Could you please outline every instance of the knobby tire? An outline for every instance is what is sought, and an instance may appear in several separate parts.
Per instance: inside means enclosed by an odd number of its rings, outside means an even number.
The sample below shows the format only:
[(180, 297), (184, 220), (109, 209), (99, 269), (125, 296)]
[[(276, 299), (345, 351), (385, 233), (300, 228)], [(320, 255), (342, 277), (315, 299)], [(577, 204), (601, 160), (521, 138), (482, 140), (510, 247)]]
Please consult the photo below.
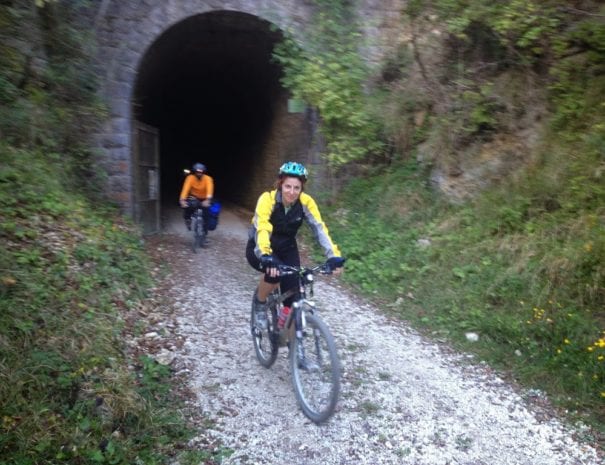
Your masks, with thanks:
[(316, 315), (306, 313), (306, 326), (302, 340), (305, 355), (304, 364), (300, 363), (298, 346), (300, 342), (298, 338), (294, 338), (291, 344), (290, 357), (290, 365), (293, 385), (297, 400), (304, 414), (316, 424), (322, 423), (332, 415), (336, 407), (340, 390), (341, 369), (334, 338), (325, 323)]
[(275, 338), (272, 336), (277, 323), (277, 319), (275, 307), (273, 305), (268, 313), (268, 328), (265, 330), (258, 329), (255, 324), (255, 316), (254, 305), (252, 305), (250, 320), (250, 326), (252, 338), (256, 355), (259, 362), (263, 367), (268, 368), (272, 366), (276, 359), (278, 354), (278, 344)]
[(197, 248), (202, 248), (204, 244), (205, 238), (203, 227), (203, 219), (196, 212), (192, 217), (193, 244), (193, 251), (197, 254)]

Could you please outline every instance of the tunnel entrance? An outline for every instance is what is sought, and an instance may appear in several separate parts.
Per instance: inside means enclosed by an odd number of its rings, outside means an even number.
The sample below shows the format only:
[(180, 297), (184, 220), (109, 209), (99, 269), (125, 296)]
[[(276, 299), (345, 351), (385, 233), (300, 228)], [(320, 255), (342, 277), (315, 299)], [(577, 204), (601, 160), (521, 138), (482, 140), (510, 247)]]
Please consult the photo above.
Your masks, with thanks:
[[(280, 84), (281, 68), (271, 61), (272, 49), (282, 36), (270, 23), (253, 15), (231, 11), (216, 11), (189, 17), (167, 30), (149, 47), (138, 69), (132, 102), (133, 128), (140, 122), (157, 130), (159, 145), (159, 163), (157, 181), (159, 185), (159, 214), (163, 217), (166, 209), (178, 208), (177, 202), (183, 180), (183, 170), (198, 161), (204, 163), (215, 180), (216, 189), (215, 196), (223, 201), (252, 209), (259, 193), (270, 186), (280, 164), (287, 159), (306, 159), (310, 148), (311, 120), (308, 114), (288, 112), (288, 94)], [(133, 184), (144, 182), (135, 168)], [(140, 203), (139, 208), (149, 208)]]

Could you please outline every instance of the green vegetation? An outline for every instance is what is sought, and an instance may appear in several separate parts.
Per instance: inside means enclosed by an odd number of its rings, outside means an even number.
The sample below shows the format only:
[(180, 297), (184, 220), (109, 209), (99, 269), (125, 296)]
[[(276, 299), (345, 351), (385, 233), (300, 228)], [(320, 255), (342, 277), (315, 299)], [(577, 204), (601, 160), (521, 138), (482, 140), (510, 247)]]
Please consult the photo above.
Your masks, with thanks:
[[(180, 402), (171, 388), (171, 370), (146, 356), (138, 357), (126, 349), (127, 316), (141, 305), (152, 282), (148, 262), (138, 229), (123, 219), (100, 194), (100, 181), (90, 169), (94, 160), (88, 136), (106, 113), (95, 97), (95, 84), (85, 50), (87, 36), (71, 27), (78, 2), (45, 2), (4, 3), (0, 8), (0, 140), (0, 395), (0, 461), (4, 464), (161, 464), (179, 455), (180, 463), (217, 463), (222, 452), (196, 451), (180, 452), (193, 431), (178, 408)], [(32, 49), (44, 50), (47, 63), (33, 65)]]
[(317, 10), (309, 30), (305, 33), (304, 44), (301, 46), (293, 35), (288, 36), (274, 49), (274, 59), (283, 67), (285, 75), (282, 80), (285, 87), (291, 89), (294, 97), (305, 102), (318, 110), (321, 120), (320, 130), (325, 139), (326, 157), (331, 166), (338, 166), (362, 158), (374, 152), (381, 150), (382, 140), (379, 133), (379, 126), (369, 112), (367, 99), (363, 92), (363, 86), (369, 75), (367, 67), (359, 53), (360, 36), (352, 3), (345, 0), (315, 0)]
[(0, 148), (0, 236), (3, 245), (0, 259), (0, 454), (5, 462), (18, 465), (52, 463), (112, 464), (164, 463), (166, 457), (174, 454), (174, 444), (186, 440), (190, 434), (183, 416), (170, 407), (176, 403), (168, 388), (170, 384), (170, 370), (147, 357), (131, 361), (123, 342), (124, 314), (136, 310), (150, 284), (148, 264), (137, 230), (119, 217), (116, 211), (88, 200), (75, 190), (64, 188), (64, 162), (58, 154), (19, 149), (3, 144)]
[[(383, 83), (374, 89), (376, 100), (385, 108), (382, 126), (396, 152), (376, 154), (364, 170), (369, 175), (349, 181), (327, 215), (336, 239), (348, 257), (346, 279), (377, 300), (391, 312), (505, 370), (527, 386), (543, 389), (576, 420), (589, 422), (605, 433), (605, 124), (605, 9), (587, 1), (585, 13), (562, 1), (532, 2), (439, 1), (409, 1), (406, 19), (416, 37), (411, 41), (414, 48), (430, 12), (448, 27), (449, 61), (429, 69), (419, 52), (413, 58), (404, 51), (388, 60), (382, 71)], [(519, 138), (531, 109), (540, 108), (540, 124), (533, 120), (541, 144), (527, 145), (523, 170), (513, 170), (486, 189), (452, 203), (430, 186), (429, 177), (437, 168), (443, 172), (460, 167), (476, 145), (493, 143), (499, 134)], [(410, 91), (406, 80), (411, 78), (413, 64), (427, 85)], [(470, 331), (480, 335), (475, 343), (464, 336)], [(420, 125), (413, 120), (420, 112), (424, 116)], [(405, 141), (401, 142), (401, 127), (405, 127)]]
[[(605, 211), (605, 12), (598, 2), (582, 2), (585, 12), (562, 0), (497, 2), (438, 0), (409, 0), (405, 18), (411, 39), (384, 62), (374, 75), (359, 56), (360, 38), (349, 1), (317, 0), (317, 18), (302, 46), (289, 37), (274, 56), (285, 69), (284, 84), (321, 114), (328, 159), (333, 167), (364, 162), (365, 177), (350, 180), (325, 216), (348, 259), (346, 278), (395, 314), (508, 371), (528, 386), (540, 387), (575, 417), (605, 429)], [(89, 136), (106, 115), (95, 95), (95, 74), (88, 60), (90, 37), (73, 26), (83, 2), (5, 2), (0, 7), (0, 337), (0, 455), (4, 462), (16, 465), (63, 463), (96, 464), (165, 463), (191, 435), (171, 388), (171, 371), (147, 357), (133, 359), (124, 346), (125, 316), (144, 300), (151, 280), (137, 229), (118, 215), (101, 194), (102, 180), (88, 168), (94, 159)], [(498, 135), (519, 138), (520, 130), (533, 124), (541, 143), (526, 147), (524, 168), (454, 205), (428, 185), (431, 171), (456, 171), (479, 144), (494, 142)], [(422, 44), (435, 24), (447, 26), (443, 63), (428, 59)], [(214, 463), (230, 451), (190, 451), (179, 456), (180, 463)], [(468, 341), (466, 332), (478, 333), (479, 341)], [(460, 450), (468, 447), (468, 438), (460, 437)], [(371, 414), (377, 407), (368, 403), (363, 409)]]
[[(515, 186), (499, 189), (463, 206), (453, 206), (442, 202), (424, 183), (425, 176), (415, 163), (408, 163), (367, 179), (353, 181), (338, 200), (336, 210), (329, 213), (333, 233), (348, 257), (346, 279), (383, 304), (386, 309), (440, 337), (444, 337), (500, 367), (513, 371), (519, 380), (549, 392), (560, 404), (593, 422), (603, 423), (605, 416), (605, 321), (604, 307), (605, 245), (603, 207), (579, 209), (570, 205), (550, 212), (541, 199), (542, 192), (524, 192)], [(479, 333), (479, 343), (467, 342), (466, 332)], [(565, 204), (568, 199), (563, 193), (558, 200)], [(537, 182), (527, 177), (527, 183)]]

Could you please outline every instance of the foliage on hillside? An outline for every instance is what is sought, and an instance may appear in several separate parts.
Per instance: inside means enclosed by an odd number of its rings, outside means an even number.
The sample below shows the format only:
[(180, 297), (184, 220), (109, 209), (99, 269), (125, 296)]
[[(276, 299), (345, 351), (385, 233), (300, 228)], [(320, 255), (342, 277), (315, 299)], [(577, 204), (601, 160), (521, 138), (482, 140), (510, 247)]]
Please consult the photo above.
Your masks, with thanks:
[[(148, 362), (141, 361), (137, 373), (129, 370), (121, 340), (122, 322), (120, 312), (137, 306), (149, 284), (147, 264), (136, 229), (126, 223), (114, 212), (101, 205), (94, 206), (75, 190), (65, 189), (63, 163), (60, 155), (20, 149), (3, 144), (0, 148), (0, 203), (2, 250), (0, 257), (0, 349), (1, 353), (0, 396), (1, 427), (0, 453), (7, 463), (134, 463), (136, 456), (148, 463), (161, 463), (162, 450), (155, 451), (154, 437), (184, 436), (184, 429), (178, 430), (179, 419), (160, 410), (157, 400), (168, 398), (162, 385), (168, 377), (168, 370), (160, 371)], [(155, 426), (153, 416), (163, 417), (163, 428)]]
[[(334, 233), (348, 258), (347, 280), (384, 302), (392, 312), (509, 370), (528, 386), (546, 390), (558, 404), (605, 430), (605, 105), (605, 9), (596, 2), (576, 2), (554, 1), (539, 2), (409, 1), (406, 19), (412, 29), (439, 23), (447, 24), (446, 49), (437, 64), (406, 49), (386, 63), (376, 87), (376, 100), (386, 109), (382, 126), (396, 151), (376, 154), (367, 165), (368, 178), (352, 180), (334, 206)], [(453, 204), (432, 188), (429, 175), (439, 166), (455, 167), (469, 145), (494, 141), (500, 137), (521, 138), (527, 122), (539, 128), (539, 142), (527, 146), (523, 169), (492, 184), (474, 197)], [(480, 342), (468, 342), (465, 333), (477, 332)], [(540, 106), (540, 118), (526, 116)]]
[[(135, 360), (123, 344), (124, 314), (138, 309), (152, 281), (138, 228), (124, 220), (117, 210), (104, 203), (98, 189), (98, 180), (89, 167), (94, 166), (88, 134), (101, 122), (105, 112), (95, 97), (95, 81), (87, 58), (86, 35), (73, 27), (76, 2), (43, 2), (4, 2), (0, 7), (0, 181), (0, 393), (0, 453), (2, 463), (18, 465), (70, 463), (75, 464), (162, 464), (190, 434), (170, 389), (170, 370), (146, 356)], [(196, 457), (212, 463), (211, 454)], [(182, 463), (190, 463), (185, 455), (181, 457)]]

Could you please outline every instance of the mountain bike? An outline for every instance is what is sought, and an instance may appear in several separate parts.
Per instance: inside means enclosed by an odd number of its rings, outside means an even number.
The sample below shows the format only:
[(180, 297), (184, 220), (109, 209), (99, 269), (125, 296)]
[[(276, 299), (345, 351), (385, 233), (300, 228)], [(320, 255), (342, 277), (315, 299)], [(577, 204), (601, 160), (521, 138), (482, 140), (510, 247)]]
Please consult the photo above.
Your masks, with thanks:
[(188, 199), (188, 203), (194, 210), (191, 217), (191, 229), (193, 236), (192, 248), (194, 253), (197, 253), (197, 248), (201, 248), (205, 246), (207, 232), (206, 232), (204, 224), (204, 214), (201, 201), (194, 197)]
[[(262, 330), (256, 327), (254, 305), (251, 314), (251, 333), (257, 358), (261, 365), (267, 368), (271, 367), (275, 361), (280, 347), (288, 347), (292, 382), (298, 404), (307, 417), (317, 424), (325, 421), (333, 414), (338, 400), (340, 389), (341, 368), (334, 338), (325, 322), (320, 317), (314, 301), (308, 299), (313, 297), (314, 274), (331, 274), (331, 270), (323, 264), (311, 268), (282, 265), (277, 266), (281, 275), (298, 275), (298, 287), (284, 292), (278, 287), (268, 298), (268, 327)], [(280, 330), (278, 326), (278, 319), (285, 300), (293, 295), (297, 296), (287, 317), (284, 327)]]

